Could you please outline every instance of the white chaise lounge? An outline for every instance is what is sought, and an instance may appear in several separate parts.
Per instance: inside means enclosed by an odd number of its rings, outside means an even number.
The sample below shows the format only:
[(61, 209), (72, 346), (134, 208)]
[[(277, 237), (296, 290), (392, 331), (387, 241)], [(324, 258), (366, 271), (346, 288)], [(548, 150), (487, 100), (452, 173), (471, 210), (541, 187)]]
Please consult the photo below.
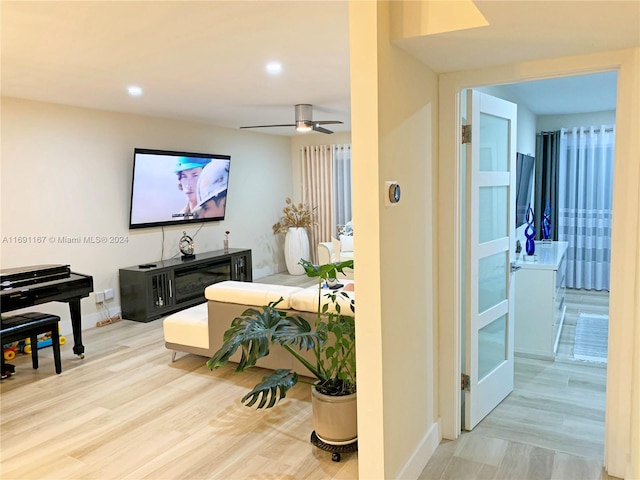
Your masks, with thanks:
[[(254, 307), (259, 308), (282, 297), (283, 301), (277, 306), (280, 310), (301, 316), (311, 323), (315, 321), (318, 291), (316, 286), (305, 288), (246, 282), (226, 281), (211, 285), (205, 289), (206, 303), (186, 309), (168, 316), (162, 321), (166, 348), (174, 351), (173, 356), (175, 361), (175, 352), (186, 352), (210, 358), (222, 345), (223, 334), (229, 327), (233, 319), (241, 315), (247, 308)], [(269, 355), (258, 362), (257, 366), (273, 369), (280, 368), (290, 368), (300, 374), (309, 375), (305, 367), (291, 355), (280, 347), (274, 346)], [(342, 312), (350, 312), (348, 299), (340, 298)], [(310, 360), (315, 360), (312, 351), (302, 353)], [(231, 360), (237, 362), (241, 355), (237, 353)], [(355, 298), (355, 292), (347, 292), (349, 298)], [(340, 283), (351, 283), (350, 279)]]

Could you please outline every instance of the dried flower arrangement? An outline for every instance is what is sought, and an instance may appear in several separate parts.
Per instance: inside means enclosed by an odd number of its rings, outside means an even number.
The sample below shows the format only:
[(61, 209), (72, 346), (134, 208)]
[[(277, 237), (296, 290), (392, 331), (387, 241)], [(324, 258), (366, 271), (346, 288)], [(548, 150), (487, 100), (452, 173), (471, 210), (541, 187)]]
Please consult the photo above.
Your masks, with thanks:
[(280, 220), (280, 221), (273, 225), (274, 234), (282, 233), (286, 233), (289, 227), (310, 227), (317, 224), (314, 218), (314, 213), (307, 203), (299, 203), (296, 205), (290, 198), (286, 198), (286, 205), (283, 209), (284, 216)]

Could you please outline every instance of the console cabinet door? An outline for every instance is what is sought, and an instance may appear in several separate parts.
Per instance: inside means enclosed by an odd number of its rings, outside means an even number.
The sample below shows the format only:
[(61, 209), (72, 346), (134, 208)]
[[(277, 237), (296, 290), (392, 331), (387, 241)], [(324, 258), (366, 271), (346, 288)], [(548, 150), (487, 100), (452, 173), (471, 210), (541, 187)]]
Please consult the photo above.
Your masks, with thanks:
[(148, 276), (148, 311), (151, 315), (168, 310), (175, 305), (174, 286), (173, 272), (168, 270), (152, 274)]
[(232, 256), (231, 277), (232, 280), (239, 281), (252, 282), (252, 261), (251, 252), (247, 250), (247, 252), (240, 254)]
[(130, 269), (121, 269), (119, 273), (121, 305), (123, 319), (146, 322), (159, 317), (175, 308), (175, 301), (173, 289), (173, 273), (171, 269), (137, 270)]

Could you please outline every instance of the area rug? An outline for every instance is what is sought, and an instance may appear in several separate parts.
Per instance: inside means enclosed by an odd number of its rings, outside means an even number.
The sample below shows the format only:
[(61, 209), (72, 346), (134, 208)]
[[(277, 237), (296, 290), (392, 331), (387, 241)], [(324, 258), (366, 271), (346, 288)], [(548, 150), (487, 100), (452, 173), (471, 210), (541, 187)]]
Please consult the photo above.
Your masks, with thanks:
[(574, 351), (573, 355), (575, 359), (585, 361), (606, 363), (608, 350), (608, 316), (604, 315), (597, 315), (580, 313), (578, 318), (576, 327), (575, 336)]

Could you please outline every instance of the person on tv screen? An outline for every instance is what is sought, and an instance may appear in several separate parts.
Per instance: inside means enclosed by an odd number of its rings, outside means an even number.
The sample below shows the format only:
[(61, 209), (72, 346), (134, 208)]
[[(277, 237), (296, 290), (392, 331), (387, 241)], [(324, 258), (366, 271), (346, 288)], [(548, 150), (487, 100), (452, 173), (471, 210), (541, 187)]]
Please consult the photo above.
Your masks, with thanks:
[(178, 189), (182, 191), (187, 198), (187, 204), (174, 218), (179, 219), (194, 217), (193, 213), (199, 204), (197, 197), (197, 187), (198, 179), (205, 166), (211, 162), (211, 159), (205, 158), (179, 157), (178, 162), (174, 170), (177, 176), (178, 182)]
[(227, 190), (228, 178), (228, 166), (227, 162), (219, 162), (213, 161), (205, 167), (199, 177), (197, 189), (197, 194), (199, 207), (195, 212), (198, 218), (223, 218), (225, 211)]

